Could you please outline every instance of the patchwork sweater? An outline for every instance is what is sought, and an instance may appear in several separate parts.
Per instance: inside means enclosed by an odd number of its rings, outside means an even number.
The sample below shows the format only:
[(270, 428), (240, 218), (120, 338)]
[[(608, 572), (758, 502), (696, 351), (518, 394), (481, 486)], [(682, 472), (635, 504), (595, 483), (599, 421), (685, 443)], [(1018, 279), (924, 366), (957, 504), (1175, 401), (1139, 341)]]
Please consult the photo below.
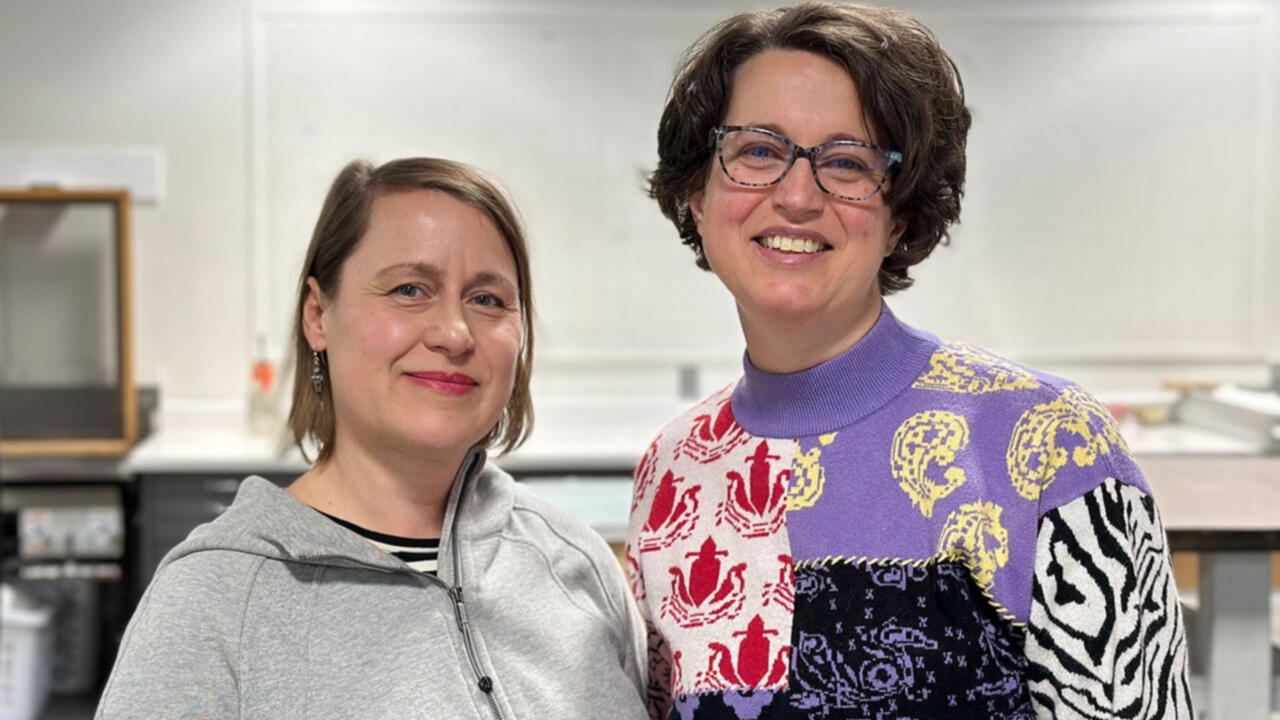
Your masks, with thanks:
[(784, 376), (761, 372), (745, 360), (745, 376), (670, 423), (650, 446), (636, 471), (627, 558), (634, 593), (649, 627), (649, 714), (655, 718), (762, 720), (768, 718), (1190, 718), (1185, 635), (1163, 529), (1148, 486), (1107, 411), (1082, 388), (964, 344), (945, 342), (900, 323), (886, 307), (871, 331), (848, 351), (814, 368)]

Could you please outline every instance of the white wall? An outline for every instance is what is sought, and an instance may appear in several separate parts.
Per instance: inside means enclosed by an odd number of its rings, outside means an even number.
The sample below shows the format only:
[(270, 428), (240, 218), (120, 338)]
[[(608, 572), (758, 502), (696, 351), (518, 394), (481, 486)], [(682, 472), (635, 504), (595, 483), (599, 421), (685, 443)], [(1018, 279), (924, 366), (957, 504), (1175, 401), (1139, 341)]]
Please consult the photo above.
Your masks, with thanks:
[(158, 146), (164, 150), (168, 182), (162, 202), (135, 207), (134, 229), (137, 374), (141, 382), (163, 382), (166, 395), (200, 397), (239, 395), (247, 388), (250, 336), (246, 152), (244, 11), (239, 3), (211, 0), (173, 2), (126, 0), (109, 2), (0, 0), (0, 144), (27, 146)]
[(1027, 362), (1059, 370), (1095, 387), (1110, 388), (1152, 382), (1158, 377), (1251, 376), (1265, 357), (1280, 359), (1280, 88), (1277, 3), (1079, 3), (988, 4), (923, 12), (963, 70), (975, 121), (970, 138), (969, 191), (954, 243), (920, 269), (920, 289), (901, 299), (902, 311), (929, 328), (954, 328)]
[[(730, 300), (712, 277), (697, 270), (639, 184), (654, 161), (653, 135), (676, 55), (703, 29), (738, 6), (732, 3), (520, 2), (279, 3), (122, 1), (113, 3), (0, 0), (0, 144), (158, 145), (165, 153), (167, 184), (162, 201), (136, 210), (138, 372), (143, 382), (162, 382), (167, 397), (238, 397), (246, 387), (254, 333), (265, 332), (280, 353), (297, 271), (325, 187), (344, 160), (435, 154), (473, 162), (503, 179), (517, 199), (531, 232), (539, 322), (537, 385), (541, 392), (669, 392), (679, 364), (701, 364), (708, 384), (732, 378), (742, 346)], [(1165, 376), (1260, 378), (1267, 355), (1280, 357), (1280, 143), (1279, 0), (1234, 3), (914, 3), (962, 67), (975, 117), (964, 219), (953, 242), (920, 268), (918, 286), (892, 301), (900, 315), (945, 337), (970, 339), (1101, 388), (1148, 387)]]

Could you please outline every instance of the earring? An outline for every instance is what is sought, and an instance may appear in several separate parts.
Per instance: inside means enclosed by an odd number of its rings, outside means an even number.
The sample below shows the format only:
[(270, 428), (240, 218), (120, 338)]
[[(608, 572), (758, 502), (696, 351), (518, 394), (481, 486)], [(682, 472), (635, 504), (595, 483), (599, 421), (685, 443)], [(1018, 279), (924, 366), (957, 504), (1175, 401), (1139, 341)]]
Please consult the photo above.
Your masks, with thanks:
[(313, 350), (313, 365), (310, 378), (314, 390), (317, 395), (321, 395), (324, 380), (324, 376), (322, 370), (320, 352)]
[(678, 220), (678, 224), (681, 226), (685, 225), (689, 219), (691, 211), (689, 203), (686, 201), (681, 202), (677, 210)]

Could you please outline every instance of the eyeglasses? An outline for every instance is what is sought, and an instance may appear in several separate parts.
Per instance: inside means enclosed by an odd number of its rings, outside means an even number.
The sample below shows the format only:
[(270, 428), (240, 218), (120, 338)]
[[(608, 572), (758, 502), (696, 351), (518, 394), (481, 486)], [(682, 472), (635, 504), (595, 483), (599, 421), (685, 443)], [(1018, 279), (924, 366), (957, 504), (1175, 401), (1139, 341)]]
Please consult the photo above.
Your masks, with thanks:
[(842, 200), (859, 201), (868, 199), (879, 191), (893, 168), (902, 162), (903, 156), (897, 151), (883, 149), (871, 143), (852, 140), (835, 140), (813, 147), (801, 147), (782, 135), (766, 129), (743, 126), (721, 126), (712, 129), (711, 136), (721, 167), (727, 177), (736, 184), (748, 187), (769, 187), (782, 181), (799, 157), (809, 159), (815, 182), (821, 190)]

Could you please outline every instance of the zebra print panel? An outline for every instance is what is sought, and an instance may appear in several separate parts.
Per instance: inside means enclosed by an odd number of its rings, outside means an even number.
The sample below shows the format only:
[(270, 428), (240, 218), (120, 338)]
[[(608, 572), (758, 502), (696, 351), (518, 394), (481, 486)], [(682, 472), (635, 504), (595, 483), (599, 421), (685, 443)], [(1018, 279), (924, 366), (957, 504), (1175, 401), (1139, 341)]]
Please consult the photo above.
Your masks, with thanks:
[(1066, 719), (1122, 718), (1155, 719), (1193, 717), (1188, 677), (1185, 633), (1162, 524), (1152, 498), (1140, 490), (1109, 479), (1087, 495), (1045, 514), (1040, 520), (1036, 550), (1034, 588), (1027, 632), (1028, 682), (1038, 717)]

